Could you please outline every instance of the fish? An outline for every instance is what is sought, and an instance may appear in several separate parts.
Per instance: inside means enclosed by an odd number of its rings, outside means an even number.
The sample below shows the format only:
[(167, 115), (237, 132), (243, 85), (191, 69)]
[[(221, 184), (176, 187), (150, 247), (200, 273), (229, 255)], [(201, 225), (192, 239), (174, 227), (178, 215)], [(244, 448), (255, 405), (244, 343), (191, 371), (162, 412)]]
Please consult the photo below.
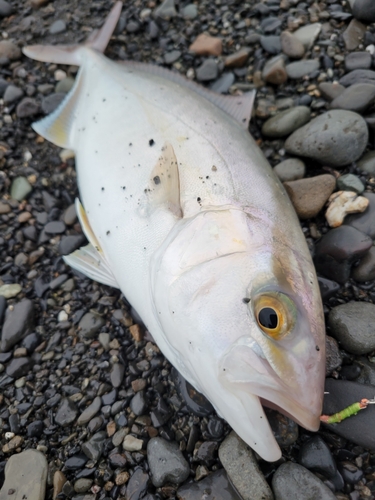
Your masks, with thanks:
[(262, 459), (276, 462), (282, 454), (264, 412), (263, 405), (279, 410), (307, 429), (315, 431), (319, 428), (325, 372), (325, 326), (319, 286), (309, 250), (294, 209), (283, 187), (248, 130), (255, 94), (251, 92), (238, 96), (218, 95), (164, 68), (135, 62), (116, 63), (103, 55), (121, 12), (122, 2), (116, 2), (101, 29), (80, 46), (24, 46), (24, 54), (40, 61), (79, 65), (79, 70), (73, 88), (55, 111), (32, 125), (37, 133), (58, 146), (74, 151), (80, 200), (76, 200), (76, 211), (89, 244), (64, 257), (67, 264), (96, 281), (120, 289), (140, 317), (167, 359), (195, 389), (207, 397), (217, 412)]

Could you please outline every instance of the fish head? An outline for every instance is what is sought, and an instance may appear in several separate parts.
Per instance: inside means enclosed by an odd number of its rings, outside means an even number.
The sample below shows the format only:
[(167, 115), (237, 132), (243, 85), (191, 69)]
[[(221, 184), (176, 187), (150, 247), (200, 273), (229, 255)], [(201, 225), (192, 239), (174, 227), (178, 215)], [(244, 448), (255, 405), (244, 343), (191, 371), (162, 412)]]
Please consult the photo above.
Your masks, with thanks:
[(174, 364), (191, 383), (206, 396), (242, 439), (268, 461), (280, 459), (281, 453), (270, 428), (261, 403), (279, 410), (307, 429), (314, 431), (318, 430), (322, 405), (325, 370), (325, 328), (320, 293), (315, 272), (303, 235), (291, 246), (285, 239), (285, 235), (274, 229), (271, 237), (257, 227), (263, 223), (236, 210), (225, 213), (215, 212), (202, 216), (185, 227), (171, 242), (163, 257), (164, 268), (159, 268), (159, 273), (169, 277), (163, 289), (159, 289), (157, 309), (163, 329), (176, 353)]

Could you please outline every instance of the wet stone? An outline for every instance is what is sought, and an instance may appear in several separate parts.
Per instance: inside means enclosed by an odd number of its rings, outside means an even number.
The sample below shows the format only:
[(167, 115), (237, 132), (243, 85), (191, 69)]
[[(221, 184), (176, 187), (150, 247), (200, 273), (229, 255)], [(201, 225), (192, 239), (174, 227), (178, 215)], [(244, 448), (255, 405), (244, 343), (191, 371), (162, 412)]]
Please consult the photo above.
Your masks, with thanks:
[(217, 62), (213, 59), (207, 59), (197, 68), (196, 73), (197, 80), (202, 82), (207, 81), (213, 80), (217, 78), (219, 72)]
[(35, 99), (28, 97), (26, 97), (18, 104), (16, 109), (16, 113), (19, 118), (26, 118), (31, 117), (35, 115), (39, 112), (39, 105)]
[(175, 5), (174, 0), (165, 0), (155, 9), (154, 14), (155, 18), (159, 18), (161, 19), (168, 20), (176, 16), (177, 14), (175, 7)]
[(142, 450), (143, 446), (143, 441), (129, 434), (125, 436), (123, 443), (123, 448), (125, 451), (134, 452)]
[(285, 110), (278, 113), (269, 119), (263, 124), (262, 131), (263, 134), (268, 137), (275, 138), (283, 137), (290, 134), (300, 127), (307, 123), (310, 119), (311, 113), (310, 108), (303, 106), (297, 106)]
[(93, 481), (92, 479), (84, 478), (80, 478), (74, 482), (74, 491), (77, 493), (84, 493), (88, 491), (91, 488)]
[(285, 160), (274, 167), (274, 171), (281, 181), (282, 182), (292, 181), (304, 178), (306, 168), (304, 162), (298, 159), (289, 159)]
[(91, 419), (87, 425), (87, 427), (90, 433), (94, 433), (95, 432), (101, 428), (104, 422), (104, 421), (103, 417), (99, 415)]
[(68, 255), (73, 252), (79, 248), (85, 243), (86, 239), (83, 235), (71, 235), (67, 236), (63, 236), (61, 240), (59, 245), (59, 249), (60, 255)]
[(352, 191), (359, 194), (363, 193), (365, 187), (361, 180), (355, 175), (353, 174), (347, 174), (340, 176), (337, 180), (337, 188), (338, 190), (347, 191)]
[[(31, 500), (44, 500), (46, 489), (46, 485), (48, 466), (45, 456), (40, 452), (33, 449), (29, 449), (20, 453), (12, 455), (7, 462), (5, 468), (5, 481), (0, 491), (0, 496), (1, 500), (12, 498), (16, 500), (26, 499)], [(14, 491), (13, 496), (8, 492)]]
[(241, 500), (241, 498), (234, 489), (231, 484), (224, 469), (221, 469), (210, 474), (205, 478), (197, 482), (190, 482), (179, 488), (177, 492), (179, 500), (200, 500), (203, 498), (206, 500)]
[(352, 265), (356, 260), (364, 255), (372, 247), (372, 240), (362, 232), (350, 226), (343, 225), (328, 232), (316, 245), (314, 262), (317, 270), (319, 272), (328, 278), (342, 284), (346, 282), (349, 278)]
[(337, 472), (337, 467), (334, 459), (328, 446), (320, 436), (314, 436), (310, 439), (302, 444), (300, 451), (298, 461), (301, 465), (310, 470), (321, 474), (328, 478), (331, 478), (335, 476)]
[(366, 31), (366, 27), (362, 23), (355, 19), (352, 19), (347, 28), (343, 33), (343, 37), (345, 44), (346, 48), (351, 51), (356, 49), (361, 43), (363, 39), (364, 35)]
[(255, 498), (261, 498), (265, 500), (271, 500), (273, 497), (272, 492), (263, 475), (259, 467), (253, 452), (233, 430), (225, 439), (220, 446), (219, 451), (219, 457), (232, 483), (243, 499), (244, 500), (251, 500)]
[(224, 424), (222, 420), (217, 417), (213, 417), (209, 419), (207, 426), (207, 430), (210, 436), (215, 439), (219, 439), (222, 435), (224, 431)]
[(196, 5), (194, 4), (187, 4), (182, 10), (182, 14), (185, 19), (194, 19), (196, 18), (198, 14), (198, 10)]
[(286, 462), (279, 467), (273, 477), (272, 484), (274, 493), (277, 500), (289, 500), (293, 498), (298, 498), (298, 500), (309, 500), (313, 498), (319, 498), (319, 500), (336, 500), (336, 497), (327, 486), (312, 473), (302, 466), (291, 462)]
[(86, 424), (99, 412), (102, 405), (102, 402), (101, 397), (97, 396), (89, 406), (82, 412), (77, 421), (77, 424), (81, 426)]
[(107, 438), (107, 434), (104, 430), (93, 435), (89, 440), (84, 443), (81, 447), (82, 452), (91, 460), (97, 461), (103, 453), (104, 442)]
[(363, 51), (361, 52), (353, 52), (349, 54), (345, 57), (345, 67), (347, 71), (352, 71), (358, 69), (371, 69), (372, 59), (371, 54), (367, 51)]
[(229, 55), (226, 57), (224, 62), (225, 66), (229, 68), (242, 67), (245, 65), (250, 54), (250, 49), (246, 48), (243, 48), (238, 51), (234, 53)]
[(71, 399), (67, 398), (62, 398), (62, 399), (56, 412), (55, 422), (62, 427), (66, 427), (70, 425), (70, 424), (74, 422), (78, 414), (78, 409), (75, 404)]
[(0, 286), (0, 297), (7, 299), (15, 297), (21, 292), (22, 288), (20, 285), (15, 283), (16, 284), (7, 284)]
[(125, 366), (119, 363), (115, 363), (112, 368), (110, 378), (111, 378), (111, 382), (113, 387), (116, 388), (120, 387), (121, 384), (123, 380), (125, 372)]
[(348, 87), (355, 84), (360, 83), (364, 83), (375, 84), (375, 71), (369, 70), (355, 70), (343, 76), (338, 82), (345, 87)]
[(276, 411), (265, 407), (265, 412), (273, 432), (276, 440), (280, 447), (286, 447), (296, 442), (298, 438), (298, 425), (292, 420), (286, 416)]
[(163, 486), (165, 482), (169, 481), (175, 484), (179, 484), (185, 481), (189, 475), (190, 471), (190, 467), (183, 456), (176, 443), (167, 441), (159, 437), (151, 438), (147, 447), (147, 454), (151, 475), (152, 484), (157, 487)]
[(293, 34), (303, 45), (305, 49), (309, 49), (314, 43), (316, 39), (319, 35), (321, 31), (322, 25), (319, 23), (314, 23), (312, 24), (308, 24), (296, 30)]
[(11, 377), (14, 378), (18, 378), (22, 376), (27, 374), (31, 367), (31, 359), (27, 357), (21, 357), (19, 358), (15, 358), (11, 360), (6, 369), (6, 374)]
[(375, 96), (375, 85), (371, 84), (362, 83), (358, 83), (351, 86), (346, 89), (337, 97), (331, 102), (331, 109), (344, 109), (349, 110), (360, 113), (364, 111), (374, 102)]
[(106, 394), (102, 396), (102, 399), (103, 405), (112, 405), (117, 399), (117, 389), (113, 389), (113, 390)]
[(42, 435), (43, 431), (43, 422), (40, 420), (36, 420), (32, 422), (27, 426), (27, 433), (28, 437), (32, 438), (35, 437), (39, 438)]
[(82, 318), (79, 323), (79, 327), (81, 336), (85, 338), (91, 338), (95, 337), (98, 332), (104, 325), (105, 321), (102, 317), (95, 313), (90, 312), (85, 314)]
[(340, 462), (338, 467), (343, 479), (345, 482), (353, 485), (358, 483), (363, 477), (364, 474), (363, 471), (358, 469), (355, 465), (348, 461), (344, 462)]
[(217, 454), (217, 450), (218, 446), (216, 442), (210, 441), (204, 441), (194, 452), (194, 460), (198, 461), (210, 467), (214, 462), (216, 458)]
[(75, 470), (83, 468), (86, 463), (87, 463), (88, 459), (86, 455), (82, 453), (81, 453), (71, 457), (66, 460), (64, 465), (65, 469), (70, 470)]
[(60, 234), (64, 232), (66, 228), (65, 224), (61, 221), (51, 221), (46, 224), (44, 228), (45, 232), (49, 234)]
[(149, 475), (144, 471), (140, 467), (134, 471), (127, 484), (125, 500), (137, 500), (144, 497), (142, 496), (146, 493), (149, 482)]
[(13, 12), (13, 8), (11, 5), (11, 4), (4, 0), (0, 0), (0, 17), (5, 17), (9, 16)]
[(342, 94), (345, 89), (346, 88), (342, 85), (336, 82), (323, 82), (319, 84), (318, 88), (321, 93), (322, 97), (329, 101), (331, 101), (338, 97), (338, 96)]
[(179, 59), (181, 55), (181, 51), (177, 50), (174, 50), (170, 52), (164, 54), (164, 59), (165, 63), (169, 65), (174, 63), (175, 62)]
[(228, 92), (230, 88), (233, 84), (235, 80), (235, 75), (231, 72), (225, 72), (214, 82), (210, 85), (210, 89), (215, 92), (220, 93), (228, 93)]
[(347, 352), (360, 355), (368, 353), (375, 349), (375, 338), (373, 334), (373, 326), (375, 319), (375, 305), (370, 303), (362, 302), (350, 302), (335, 307), (329, 312), (328, 319), (328, 324), (330, 327), (332, 336), (334, 336), (344, 348)]
[(357, 282), (361, 283), (375, 279), (375, 248), (373, 245), (368, 252), (363, 256), (359, 263), (352, 271), (351, 277)]
[(143, 391), (138, 391), (132, 399), (130, 403), (130, 407), (134, 414), (138, 416), (143, 415), (146, 411), (148, 407), (148, 405)]
[(286, 72), (289, 78), (294, 79), (298, 79), (308, 75), (319, 69), (320, 65), (319, 61), (315, 60), (303, 60), (291, 63), (286, 66)]
[(287, 152), (298, 156), (304, 156), (338, 168), (345, 166), (360, 158), (367, 145), (368, 137), (368, 129), (365, 120), (358, 114), (350, 111), (342, 110), (332, 110), (321, 115), (315, 118), (292, 134), (285, 143), (285, 148)]
[(23, 91), (19, 88), (11, 84), (12, 85), (8, 85), (4, 93), (3, 98), (5, 104), (11, 104), (19, 100), (24, 95)]
[(375, 236), (375, 193), (365, 193), (362, 195), (370, 201), (369, 205), (363, 213), (350, 215), (345, 219), (344, 224), (356, 229), (364, 233), (374, 240)]
[(213, 407), (210, 403), (205, 396), (196, 391), (182, 376), (174, 367), (172, 370), (172, 377), (175, 384), (177, 390), (180, 396), (185, 402), (189, 410), (193, 412), (196, 416), (204, 417), (210, 415), (214, 411)]

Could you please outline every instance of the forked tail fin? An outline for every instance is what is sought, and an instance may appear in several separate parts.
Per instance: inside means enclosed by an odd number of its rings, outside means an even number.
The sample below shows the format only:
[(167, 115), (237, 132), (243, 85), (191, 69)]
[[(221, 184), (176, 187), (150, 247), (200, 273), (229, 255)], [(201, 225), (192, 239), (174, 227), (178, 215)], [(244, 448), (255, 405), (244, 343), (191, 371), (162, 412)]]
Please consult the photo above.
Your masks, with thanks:
[(23, 48), (23, 52), (26, 56), (39, 61), (59, 64), (80, 65), (82, 61), (81, 56), (82, 54), (81, 47), (89, 47), (103, 53), (109, 41), (116, 26), (122, 10), (122, 1), (117, 1), (108, 15), (103, 25), (100, 29), (93, 32), (83, 45), (63, 45), (49, 46), (37, 45), (27, 46)]

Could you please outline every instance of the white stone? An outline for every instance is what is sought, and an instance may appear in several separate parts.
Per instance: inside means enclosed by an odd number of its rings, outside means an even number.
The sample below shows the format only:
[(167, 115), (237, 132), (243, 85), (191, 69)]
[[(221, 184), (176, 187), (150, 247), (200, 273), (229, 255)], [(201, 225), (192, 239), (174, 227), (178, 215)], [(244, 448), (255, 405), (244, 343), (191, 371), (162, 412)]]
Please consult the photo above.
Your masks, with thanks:
[(314, 24), (307, 25), (300, 28), (292, 34), (304, 45), (305, 49), (309, 49), (314, 43), (316, 39), (320, 33), (322, 26), (320, 23), (312, 23)]
[(54, 75), (55, 81), (60, 81), (66, 78), (67, 76), (66, 72), (60, 69), (59, 69), (55, 71)]
[(328, 201), (329, 205), (325, 215), (328, 223), (331, 227), (337, 227), (341, 226), (346, 215), (353, 213), (359, 213), (364, 211), (367, 207), (369, 203), (368, 199), (362, 196), (358, 196), (357, 193), (349, 191), (339, 191), (332, 194)]
[(125, 438), (123, 442), (123, 450), (131, 452), (135, 451), (139, 451), (141, 450), (143, 445), (143, 441), (129, 434), (130, 435), (125, 436)]

